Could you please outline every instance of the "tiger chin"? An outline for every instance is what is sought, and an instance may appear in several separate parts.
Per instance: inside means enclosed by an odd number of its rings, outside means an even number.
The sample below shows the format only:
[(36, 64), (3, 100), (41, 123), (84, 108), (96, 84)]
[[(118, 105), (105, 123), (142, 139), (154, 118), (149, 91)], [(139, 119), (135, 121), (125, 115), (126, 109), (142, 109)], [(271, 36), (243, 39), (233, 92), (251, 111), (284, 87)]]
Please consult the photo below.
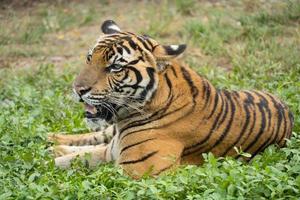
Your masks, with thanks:
[[(74, 94), (79, 102), (84, 103), (87, 122), (95, 132), (73, 135), (55, 134), (49, 135), (48, 139), (56, 144), (52, 147), (55, 157), (55, 164), (59, 167), (68, 168), (74, 158), (78, 157), (91, 167), (104, 163), (112, 161), (121, 167), (129, 175), (134, 178), (141, 178), (145, 173), (155, 176), (183, 164), (199, 164), (203, 163), (202, 153), (212, 152), (215, 156), (231, 156), (238, 159), (241, 155), (236, 152), (236, 147), (254, 156), (272, 144), (282, 147), (291, 136), (293, 124), (293, 116), (286, 106), (277, 98), (269, 93), (257, 91), (230, 91), (217, 89), (207, 80), (187, 66), (180, 63), (177, 58), (185, 51), (187, 45), (162, 45), (151, 37), (121, 30), (113, 20), (107, 20), (101, 26), (102, 34), (87, 55), (86, 64), (75, 80), (73, 86)], [(90, 153), (89, 160), (84, 154)]]

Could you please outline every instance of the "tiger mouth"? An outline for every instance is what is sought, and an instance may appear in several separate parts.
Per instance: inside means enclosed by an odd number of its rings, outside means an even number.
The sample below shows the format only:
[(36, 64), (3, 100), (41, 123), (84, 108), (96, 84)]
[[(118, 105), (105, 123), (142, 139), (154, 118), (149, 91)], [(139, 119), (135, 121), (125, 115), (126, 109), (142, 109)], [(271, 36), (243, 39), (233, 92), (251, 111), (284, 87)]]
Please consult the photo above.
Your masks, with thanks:
[[(85, 117), (88, 119), (103, 119), (108, 122), (111, 121), (114, 115), (115, 114), (111, 112), (113, 111), (111, 110), (106, 107), (99, 105), (97, 105), (97, 106), (85, 103), (84, 102), (85, 112)], [(116, 105), (112, 105), (114, 109)]]
[(86, 118), (97, 118), (97, 112), (98, 114), (97, 108), (93, 105), (89, 105), (91, 104), (84, 103), (85, 110), (85, 114)]

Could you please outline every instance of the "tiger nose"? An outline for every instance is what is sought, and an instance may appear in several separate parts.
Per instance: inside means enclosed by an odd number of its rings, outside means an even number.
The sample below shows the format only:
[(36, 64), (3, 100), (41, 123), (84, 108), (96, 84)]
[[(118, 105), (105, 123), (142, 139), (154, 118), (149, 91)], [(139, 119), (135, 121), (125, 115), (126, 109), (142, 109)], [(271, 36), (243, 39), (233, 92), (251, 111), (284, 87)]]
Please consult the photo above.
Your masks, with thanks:
[(86, 87), (75, 85), (74, 88), (76, 92), (79, 96), (81, 96), (87, 93), (91, 90), (91, 87)]

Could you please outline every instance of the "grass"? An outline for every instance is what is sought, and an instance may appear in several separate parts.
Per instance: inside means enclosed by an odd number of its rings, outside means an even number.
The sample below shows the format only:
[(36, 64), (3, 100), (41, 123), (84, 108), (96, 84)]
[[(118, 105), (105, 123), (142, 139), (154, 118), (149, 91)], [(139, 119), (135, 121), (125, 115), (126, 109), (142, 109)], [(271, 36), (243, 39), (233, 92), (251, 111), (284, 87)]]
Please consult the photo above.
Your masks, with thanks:
[[(0, 30), (0, 183), (0, 199), (300, 199), (300, 48), (300, 9), (300, 1), (272, 1), (272, 3), (261, 3), (261, 1), (233, 1), (212, 3), (208, 1), (193, 1), (165, 1), (160, 4), (153, 2), (112, 3), (101, 1), (90, 1), (86, 3), (41, 3), (25, 9), (7, 9), (1, 12), (0, 24), (9, 28)], [(220, 88), (239, 89), (258, 89), (274, 93), (287, 103), (295, 115), (295, 124), (293, 136), (286, 148), (280, 149), (273, 146), (268, 148), (249, 163), (245, 163), (229, 158), (216, 158), (210, 154), (205, 154), (206, 163), (202, 166), (183, 166), (156, 179), (146, 177), (139, 181), (128, 178), (119, 168), (109, 164), (102, 165), (95, 169), (87, 169), (76, 161), (71, 170), (60, 170), (54, 166), (53, 160), (47, 150), (48, 144), (46, 138), (47, 132), (65, 131), (69, 133), (85, 132), (89, 130), (83, 121), (83, 111), (80, 105), (71, 99), (71, 84), (80, 67), (84, 62), (84, 55), (97, 36), (100, 22), (112, 16), (123, 27), (156, 36), (158, 40), (166, 43), (187, 42), (189, 46), (183, 60)], [(58, 56), (63, 58), (59, 62), (52, 58)], [(155, 10), (161, 11), (159, 15), (152, 15)]]

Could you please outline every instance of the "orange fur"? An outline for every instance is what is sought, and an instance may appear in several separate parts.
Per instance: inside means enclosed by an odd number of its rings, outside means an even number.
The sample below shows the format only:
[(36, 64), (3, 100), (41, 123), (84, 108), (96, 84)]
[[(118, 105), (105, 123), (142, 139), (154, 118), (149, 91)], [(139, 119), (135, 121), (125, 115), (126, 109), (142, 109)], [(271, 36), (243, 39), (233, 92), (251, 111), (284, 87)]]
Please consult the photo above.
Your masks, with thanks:
[[(240, 157), (233, 147), (238, 147), (244, 151), (255, 155), (271, 144), (276, 144), (281, 147), (285, 144), (285, 139), (290, 138), (293, 124), (292, 115), (281, 101), (270, 94), (256, 91), (233, 91), (219, 90), (212, 86), (210, 82), (188, 67), (182, 65), (174, 58), (184, 50), (186, 46), (163, 46), (151, 38), (141, 37), (129, 32), (115, 32), (111, 30), (104, 29), (104, 33), (109, 32), (108, 36), (103, 37), (94, 48), (91, 59), (87, 61), (87, 65), (76, 79), (74, 83), (75, 90), (79, 93), (88, 88), (90, 95), (100, 96), (107, 99), (116, 90), (111, 89), (112, 80), (120, 84), (129, 78), (138, 82), (139, 76), (147, 83), (143, 105), (136, 109), (130, 108), (120, 117), (113, 120), (115, 133), (111, 127), (108, 132), (112, 135), (112, 140), (106, 145), (87, 150), (92, 154), (92, 164), (114, 160), (119, 165), (130, 175), (135, 178), (139, 178), (144, 174), (156, 175), (180, 164), (199, 164), (203, 162), (202, 153), (211, 152), (216, 156), (227, 156)], [(69, 144), (75, 141), (80, 145), (102, 143), (103, 139), (96, 140), (91, 143), (91, 138), (95, 137), (95, 133), (87, 136), (68, 136), (56, 135), (48, 138), (62, 144)], [(109, 57), (120, 51), (124, 53), (127, 47), (132, 52), (129, 57), (126, 53), (123, 58), (134, 64), (124, 65), (122, 70), (113, 68), (114, 72), (107, 72), (113, 64)], [(69, 154), (71, 150), (64, 146), (59, 146), (60, 155), (56, 159), (57, 166), (68, 167), (72, 158), (76, 155), (83, 156), (84, 150)], [(144, 88), (142, 80), (138, 88)], [(120, 44), (125, 49), (118, 50)], [(103, 136), (109, 133), (97, 133)], [(120, 99), (126, 94), (120, 94)], [(107, 22), (109, 26), (113, 22)], [(147, 96), (152, 91), (152, 95)]]

